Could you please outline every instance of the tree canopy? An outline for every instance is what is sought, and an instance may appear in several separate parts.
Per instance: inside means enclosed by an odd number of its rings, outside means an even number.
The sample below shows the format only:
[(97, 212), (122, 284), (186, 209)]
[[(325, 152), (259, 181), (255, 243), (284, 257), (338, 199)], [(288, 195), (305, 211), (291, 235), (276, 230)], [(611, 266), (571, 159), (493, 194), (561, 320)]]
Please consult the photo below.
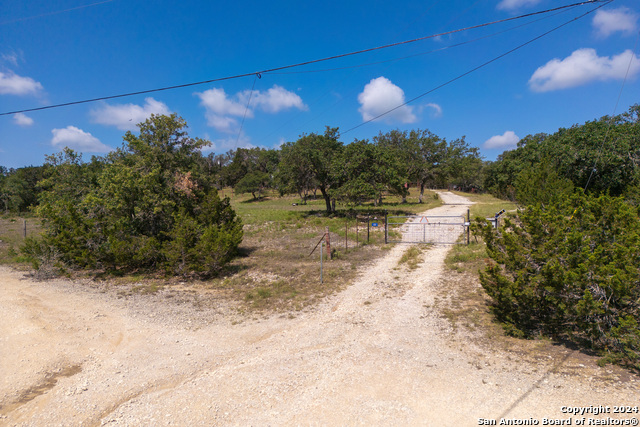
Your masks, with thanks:
[(564, 191), (565, 196), (570, 193), (572, 188), (581, 188), (592, 194), (608, 193), (613, 196), (622, 196), (636, 205), (640, 203), (638, 191), (640, 184), (640, 105), (634, 105), (627, 112), (613, 117), (605, 116), (599, 119), (559, 130), (552, 135), (542, 134), (530, 135), (522, 139), (515, 150), (505, 152), (486, 168), (485, 188), (500, 197), (506, 197), (528, 204), (535, 201), (535, 197), (530, 188), (531, 179), (540, 174), (541, 167), (549, 172), (553, 172), (556, 191)]
[(43, 218), (46, 228), (44, 242), (57, 250), (66, 263), (82, 267), (122, 269), (164, 269), (170, 274), (207, 276), (215, 274), (233, 257), (242, 239), (242, 223), (230, 206), (228, 198), (221, 200), (202, 169), (201, 148), (207, 145), (207, 141), (187, 136), (185, 121), (174, 114), (170, 116), (153, 116), (140, 125), (140, 134), (126, 133), (123, 147), (108, 155), (101, 171), (91, 186), (87, 182), (91, 177), (75, 152), (67, 149), (62, 156), (50, 158), (49, 162), (55, 165), (55, 173), (49, 180), (52, 184), (42, 193), (38, 213)]

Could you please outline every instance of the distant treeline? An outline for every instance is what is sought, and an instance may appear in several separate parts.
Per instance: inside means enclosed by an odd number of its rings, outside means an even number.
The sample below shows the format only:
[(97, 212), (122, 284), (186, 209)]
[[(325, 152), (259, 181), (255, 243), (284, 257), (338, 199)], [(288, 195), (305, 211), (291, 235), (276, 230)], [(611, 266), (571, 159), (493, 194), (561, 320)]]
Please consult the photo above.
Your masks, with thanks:
[[(487, 191), (499, 197), (516, 201), (523, 205), (563, 198), (575, 188), (586, 188), (588, 192), (622, 196), (636, 204), (640, 198), (640, 143), (638, 117), (639, 105), (623, 114), (561, 129), (553, 134), (528, 135), (519, 142), (517, 148), (500, 154), (496, 161), (483, 161), (478, 149), (469, 145), (463, 137), (449, 142), (427, 130), (393, 131), (375, 136), (370, 140), (340, 141), (338, 128), (327, 128), (324, 134), (307, 134), (276, 149), (240, 148), (221, 154), (196, 153), (193, 157), (195, 165), (212, 185), (218, 189), (229, 187), (240, 193), (251, 193), (257, 199), (266, 189), (275, 190), (283, 194), (298, 194), (304, 203), (310, 193), (319, 194), (325, 199), (327, 211), (331, 211), (335, 203), (356, 204), (368, 201), (378, 202), (384, 194), (396, 194), (405, 198), (416, 186), (421, 200), (424, 188), (454, 188), (466, 191)], [(41, 184), (55, 173), (54, 155), (47, 157), (44, 165), (10, 169), (0, 166), (0, 212), (26, 212), (38, 205), (40, 193), (47, 189)], [(88, 178), (99, 175), (102, 168), (110, 161), (108, 156), (94, 157), (89, 161), (80, 163)]]
[[(258, 199), (265, 190), (275, 190), (282, 194), (298, 194), (304, 204), (310, 194), (319, 194), (325, 199), (327, 212), (334, 210), (336, 202), (351, 205), (372, 201), (377, 204), (386, 193), (407, 197), (411, 187), (418, 187), (421, 202), (424, 189), (431, 187), (455, 187), (462, 190), (481, 189), (483, 185), (483, 169), (485, 165), (477, 148), (470, 147), (463, 138), (448, 142), (426, 130), (394, 131), (376, 136), (371, 140), (356, 140), (348, 144), (340, 142), (338, 128), (327, 128), (323, 135), (313, 133), (301, 136), (297, 141), (284, 143), (279, 149), (241, 148), (222, 154), (205, 155), (198, 151), (191, 154), (191, 166), (210, 185), (219, 189), (230, 187), (238, 193), (250, 193)], [(12, 169), (0, 167), (0, 212), (23, 212), (37, 207), (61, 164), (63, 152), (47, 157), (44, 165)], [(83, 177), (78, 183), (77, 192), (85, 192), (92, 187), (104, 168), (113, 162), (113, 155), (92, 158), (85, 163), (77, 153), (65, 150), (73, 156), (78, 169), (77, 173)]]

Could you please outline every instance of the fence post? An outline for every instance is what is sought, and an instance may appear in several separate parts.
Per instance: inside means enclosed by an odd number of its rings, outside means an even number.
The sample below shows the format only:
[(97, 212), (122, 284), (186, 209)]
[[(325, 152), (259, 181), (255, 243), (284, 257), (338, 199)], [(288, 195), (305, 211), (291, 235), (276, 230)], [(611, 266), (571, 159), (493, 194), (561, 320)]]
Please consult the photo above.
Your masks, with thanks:
[(26, 219), (23, 219), (23, 236), (26, 240), (27, 234), (27, 223)]
[(327, 226), (326, 225), (325, 232), (326, 249), (327, 253), (327, 260), (331, 260), (331, 253), (330, 236), (329, 227)]
[(385, 244), (388, 244), (388, 214), (386, 210), (385, 213)]
[(367, 243), (369, 243), (370, 235), (370, 216), (371, 215), (367, 214)]
[(346, 217), (345, 224), (345, 252), (347, 251), (348, 247), (348, 217)]
[(469, 225), (467, 225), (467, 244), (468, 246), (470, 242), (470, 211), (468, 208), (467, 213), (467, 222)]
[(321, 241), (320, 261), (320, 281), (322, 285), (323, 283), (323, 252), (324, 242)]

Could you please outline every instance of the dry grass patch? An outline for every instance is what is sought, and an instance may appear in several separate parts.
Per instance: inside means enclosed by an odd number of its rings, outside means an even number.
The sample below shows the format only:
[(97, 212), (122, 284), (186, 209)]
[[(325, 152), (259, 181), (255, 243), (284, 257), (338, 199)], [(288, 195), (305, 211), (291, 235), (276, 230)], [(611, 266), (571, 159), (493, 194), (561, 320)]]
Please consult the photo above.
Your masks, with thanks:
[(432, 245), (423, 245), (421, 246), (412, 246), (407, 249), (400, 258), (398, 262), (398, 267), (405, 265), (411, 270), (416, 270), (423, 261), (422, 255), (426, 249)]
[(16, 268), (24, 269), (28, 268), (28, 264), (23, 256), (20, 255), (20, 248), (24, 243), (25, 238), (24, 236), (25, 220), (26, 222), (26, 237), (33, 237), (39, 235), (42, 229), (41, 222), (38, 218), (13, 216), (0, 217), (0, 264), (8, 264)]

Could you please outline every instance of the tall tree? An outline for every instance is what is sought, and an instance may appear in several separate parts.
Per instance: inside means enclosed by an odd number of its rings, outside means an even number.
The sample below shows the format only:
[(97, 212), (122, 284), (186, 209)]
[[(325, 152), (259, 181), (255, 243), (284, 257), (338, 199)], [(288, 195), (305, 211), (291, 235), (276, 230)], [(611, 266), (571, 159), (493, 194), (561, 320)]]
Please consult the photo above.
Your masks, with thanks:
[(341, 153), (334, 158), (333, 173), (338, 185), (329, 191), (333, 197), (350, 205), (356, 205), (368, 200), (373, 200), (376, 207), (381, 201), (383, 192), (388, 191), (403, 194), (405, 190), (404, 184), (405, 180), (402, 174), (401, 162), (392, 151), (386, 149), (381, 146), (370, 143), (366, 140), (357, 140), (345, 146)]
[(38, 196), (41, 190), (37, 183), (45, 176), (47, 166), (30, 166), (16, 169), (5, 169), (0, 172), (0, 211), (25, 212), (37, 206), (38, 202)]
[(453, 185), (465, 191), (482, 188), (483, 182), (483, 170), (484, 164), (480, 153), (478, 147), (471, 147), (465, 140), (465, 136), (450, 142), (447, 146), (444, 162), (444, 168), (446, 179), (448, 184)]
[[(327, 212), (332, 212), (332, 202), (329, 190), (336, 187), (337, 182), (332, 170), (333, 159), (343, 150), (343, 144), (338, 139), (338, 128), (331, 128), (327, 127), (323, 136), (313, 133), (301, 136), (297, 141), (284, 144), (282, 160), (279, 165), (282, 175), (294, 180), (293, 188), (302, 188), (310, 182), (315, 182), (325, 201)], [(310, 173), (307, 175), (300, 173), (302, 167)]]
[(562, 128), (551, 135), (540, 134), (523, 138), (516, 149), (502, 154), (487, 170), (486, 184), (488, 189), (498, 195), (517, 192), (517, 185), (526, 183), (525, 175), (530, 175), (538, 170), (540, 162), (550, 162), (550, 171), (554, 171), (561, 178), (570, 180), (574, 186), (595, 194), (608, 193), (612, 195), (621, 195), (636, 204), (640, 204), (640, 120), (640, 105), (634, 105), (625, 113), (612, 117), (605, 117), (568, 128)]
[[(436, 177), (441, 170), (446, 151), (446, 142), (428, 130), (417, 130), (408, 131), (392, 130), (386, 134), (381, 133), (374, 138), (374, 142), (378, 145), (392, 151), (393, 155), (399, 160), (401, 169), (400, 174), (409, 182), (417, 184), (420, 190), (419, 197), (419, 203), (423, 202), (424, 191), (425, 187), (436, 181)], [(404, 204), (406, 201), (407, 191), (401, 192)]]

